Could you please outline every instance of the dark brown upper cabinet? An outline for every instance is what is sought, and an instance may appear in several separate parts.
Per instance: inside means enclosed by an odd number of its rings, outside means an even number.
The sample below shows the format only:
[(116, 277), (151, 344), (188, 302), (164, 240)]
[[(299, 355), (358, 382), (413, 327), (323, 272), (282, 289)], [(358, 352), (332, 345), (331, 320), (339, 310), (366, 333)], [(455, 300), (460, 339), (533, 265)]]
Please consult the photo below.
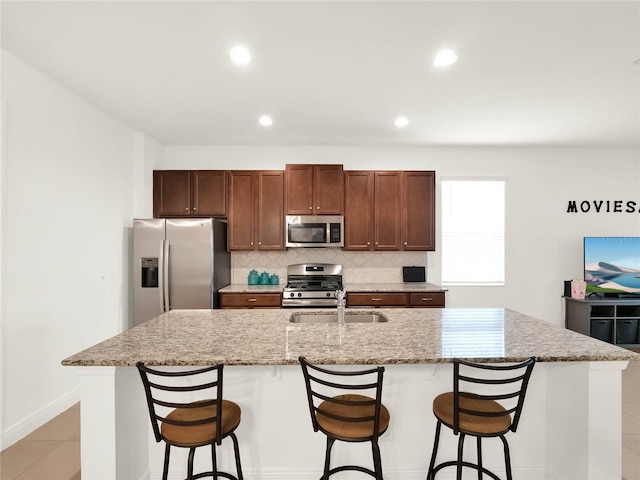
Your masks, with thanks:
[(402, 228), (403, 250), (430, 251), (435, 251), (435, 171), (404, 171), (403, 175)]
[(380, 172), (366, 171), (346, 171), (345, 176), (345, 250), (401, 250), (401, 172), (397, 171)]
[(374, 172), (374, 250), (402, 250), (401, 245), (401, 190), (402, 184), (401, 180), (402, 172), (396, 171), (391, 172)]
[(214, 170), (200, 170), (196, 171), (176, 170), (158, 170), (153, 172), (153, 214), (155, 218), (172, 217), (227, 217), (227, 188), (226, 171)]
[(435, 249), (435, 173), (431, 171), (346, 171), (345, 176), (345, 250), (376, 250), (397, 251), (404, 250), (427, 251)]
[(344, 240), (344, 250), (373, 250), (374, 222), (373, 210), (374, 188), (374, 181), (373, 172), (367, 171), (346, 171), (344, 175), (345, 179)]
[(228, 250), (255, 250), (255, 215), (256, 193), (256, 173), (253, 171), (231, 171), (229, 174), (229, 200), (228, 223)]
[(284, 171), (230, 171), (229, 177), (228, 250), (284, 250)]
[(290, 215), (316, 215), (343, 214), (344, 188), (343, 170), (342, 165), (295, 165), (286, 165), (285, 173), (286, 181), (286, 212)]
[(257, 175), (258, 189), (258, 193), (256, 215), (258, 250), (285, 250), (285, 227), (284, 223), (285, 219), (284, 208), (284, 171), (259, 171)]

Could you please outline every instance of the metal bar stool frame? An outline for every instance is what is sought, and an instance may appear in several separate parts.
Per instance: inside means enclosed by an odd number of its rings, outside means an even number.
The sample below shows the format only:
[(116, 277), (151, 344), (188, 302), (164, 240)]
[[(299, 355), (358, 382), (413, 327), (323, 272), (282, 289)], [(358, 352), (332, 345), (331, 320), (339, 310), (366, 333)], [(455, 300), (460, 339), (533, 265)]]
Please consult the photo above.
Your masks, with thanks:
[[(475, 469), (478, 473), (478, 480), (482, 480), (484, 473), (495, 480), (499, 480), (499, 476), (482, 466), (482, 438), (499, 437), (503, 444), (507, 479), (512, 480), (512, 476), (509, 447), (505, 435), (508, 431), (516, 432), (518, 426), (530, 377), (536, 361), (536, 357), (530, 357), (526, 361), (511, 365), (480, 364), (458, 359), (453, 359), (453, 392), (444, 393), (434, 399), (434, 415), (438, 418), (433, 449), (426, 480), (435, 480), (436, 473), (445, 467), (457, 466), (456, 479), (461, 480), (463, 467)], [(452, 429), (454, 435), (459, 435), (458, 443), (457, 460), (444, 462), (435, 465), (442, 424)], [(477, 464), (463, 460), (464, 439), (467, 435), (476, 437), (477, 449)], [(465, 385), (477, 384), (503, 387), (500, 393), (475, 393), (460, 390), (461, 383)], [(475, 417), (476, 422), (482, 422), (483, 416), (490, 423), (494, 420), (502, 419), (497, 424), (487, 428), (485, 432), (471, 429), (463, 420)], [(479, 375), (481, 371), (501, 372), (502, 378), (487, 378)], [(514, 405), (506, 409), (498, 400), (506, 400)], [(505, 393), (504, 385), (518, 387)], [(478, 372), (476, 376), (471, 376), (467, 371)]]
[[(165, 441), (165, 450), (162, 480), (167, 480), (171, 446), (189, 448), (186, 480), (193, 480), (210, 476), (214, 479), (220, 477), (232, 480), (243, 480), (237, 437), (234, 433), (240, 421), (240, 408), (237, 404), (223, 399), (223, 364), (183, 371), (167, 371), (149, 368), (141, 361), (136, 364), (145, 390), (148, 409), (156, 442)], [(200, 428), (215, 425), (215, 435), (200, 439), (192, 443), (177, 442), (168, 438), (162, 433), (165, 426), (184, 427), (186, 433), (190, 427)], [(216, 446), (221, 444), (228, 435), (233, 442), (237, 476), (217, 470)], [(193, 464), (196, 447), (211, 445), (212, 471), (193, 475)], [(165, 400), (154, 395), (155, 391), (162, 392), (200, 392), (204, 395), (208, 390), (214, 394), (202, 400), (183, 402)], [(175, 418), (175, 411), (187, 412), (214, 406), (216, 412), (205, 418), (200, 418), (193, 420), (181, 420)], [(190, 377), (193, 385), (171, 385), (170, 379)], [(232, 418), (230, 424), (223, 422), (223, 417), (233, 416), (238, 418)], [(170, 411), (166, 414), (160, 414), (157, 405)], [(210, 372), (215, 372), (213, 381), (210, 377), (202, 378)]]
[[(384, 367), (347, 371), (339, 371), (310, 364), (302, 355), (299, 359), (304, 376), (309, 409), (314, 432), (321, 431), (327, 436), (324, 470), (321, 480), (328, 480), (330, 476), (336, 473), (349, 470), (365, 473), (379, 480), (383, 480), (381, 460), (378, 438), (387, 430), (389, 422), (389, 412), (381, 402)], [(348, 442), (371, 442), (374, 470), (356, 465), (346, 465), (330, 468), (331, 450), (336, 440)], [(339, 435), (329, 430), (327, 424), (333, 421), (346, 425), (367, 424), (367, 434), (359, 436)], [(324, 393), (330, 389), (343, 391), (360, 392), (357, 394), (348, 394), (331, 396)], [(375, 398), (359, 395), (365, 390), (375, 390)], [(328, 380), (333, 377), (345, 380), (341, 382)], [(364, 407), (365, 412), (357, 413), (359, 407)], [(369, 413), (373, 406), (373, 414)], [(356, 412), (348, 410), (356, 408)]]

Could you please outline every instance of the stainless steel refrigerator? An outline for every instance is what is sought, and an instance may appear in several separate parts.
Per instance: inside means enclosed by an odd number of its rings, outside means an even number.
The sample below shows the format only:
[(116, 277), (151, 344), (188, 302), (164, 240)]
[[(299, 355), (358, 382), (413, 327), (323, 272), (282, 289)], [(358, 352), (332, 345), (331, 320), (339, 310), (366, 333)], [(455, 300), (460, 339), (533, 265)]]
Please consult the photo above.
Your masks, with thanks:
[(200, 309), (219, 308), (219, 289), (230, 284), (231, 270), (230, 254), (227, 250), (227, 222), (215, 219), (133, 219), (133, 271), (134, 325), (138, 325), (171, 309)]

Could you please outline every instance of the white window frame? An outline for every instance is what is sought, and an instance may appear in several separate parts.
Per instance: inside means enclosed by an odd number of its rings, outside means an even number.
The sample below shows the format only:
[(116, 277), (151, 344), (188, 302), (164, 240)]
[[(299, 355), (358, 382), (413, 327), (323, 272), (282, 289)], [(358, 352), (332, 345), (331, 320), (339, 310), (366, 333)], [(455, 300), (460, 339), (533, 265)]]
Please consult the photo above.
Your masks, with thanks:
[[(506, 211), (507, 181), (502, 177), (442, 177), (441, 182), (441, 273), (443, 286), (504, 286), (506, 279)], [(447, 209), (469, 207), (470, 214), (468, 219), (470, 223), (481, 215), (476, 211), (482, 198), (475, 198), (472, 203), (469, 199), (463, 206), (455, 206), (450, 204), (450, 199), (446, 192), (448, 182), (502, 182), (503, 201), (499, 212), (502, 218), (496, 218), (491, 223), (480, 222), (465, 231), (463, 226), (464, 214), (458, 219), (458, 225), (452, 224)], [(468, 254), (471, 258), (468, 263), (471, 270), (464, 271), (460, 265), (451, 267), (454, 271), (447, 271), (451, 256), (453, 256), (452, 248)], [(484, 280), (475, 273), (481, 270), (482, 260), (487, 258), (486, 254), (490, 254), (495, 266), (490, 270), (491, 276)], [(498, 242), (495, 251), (480, 246), (481, 241), (488, 245)], [(464, 243), (475, 236), (476, 241), (470, 245)], [(482, 214), (492, 209), (487, 208)], [(453, 246), (457, 241), (458, 247)]]

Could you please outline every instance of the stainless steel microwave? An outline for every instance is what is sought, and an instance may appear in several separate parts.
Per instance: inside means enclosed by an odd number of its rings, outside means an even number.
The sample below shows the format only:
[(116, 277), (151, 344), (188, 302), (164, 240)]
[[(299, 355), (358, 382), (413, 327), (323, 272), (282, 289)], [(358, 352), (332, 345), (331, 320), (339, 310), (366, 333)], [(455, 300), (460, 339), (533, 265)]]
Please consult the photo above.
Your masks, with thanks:
[(344, 217), (340, 215), (302, 215), (296, 216), (288, 215), (286, 218), (286, 247), (343, 247)]

